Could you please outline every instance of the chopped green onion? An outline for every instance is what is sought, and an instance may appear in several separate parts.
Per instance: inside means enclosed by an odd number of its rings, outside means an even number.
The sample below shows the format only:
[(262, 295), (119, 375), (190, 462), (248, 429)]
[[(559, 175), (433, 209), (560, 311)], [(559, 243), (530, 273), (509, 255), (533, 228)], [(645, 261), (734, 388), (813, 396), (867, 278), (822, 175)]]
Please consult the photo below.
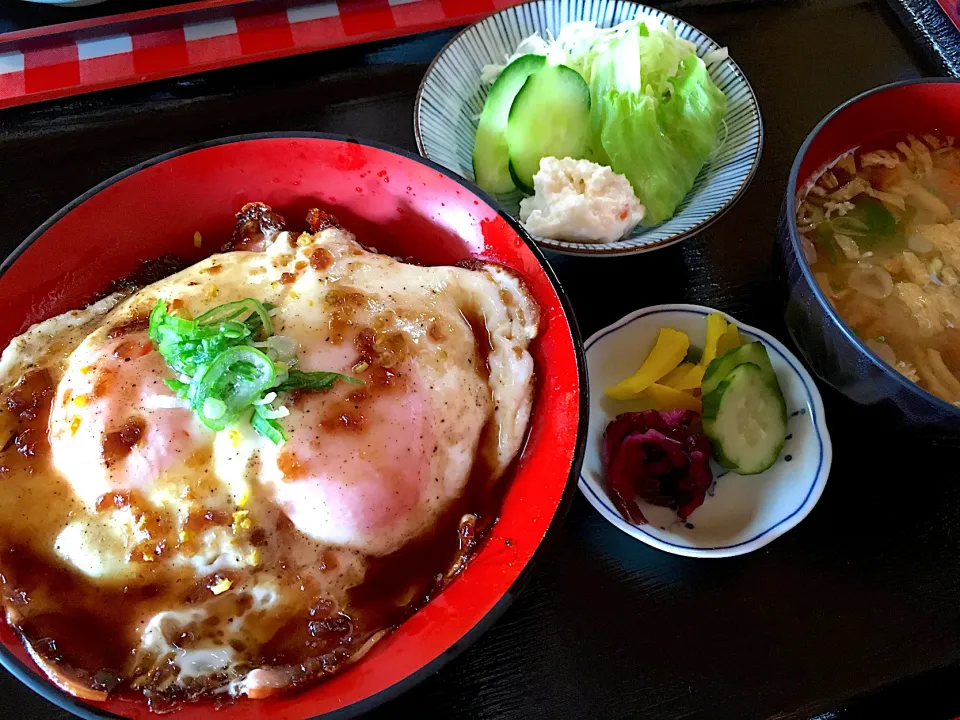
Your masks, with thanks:
[(824, 252), (827, 257), (831, 265), (836, 265), (838, 261), (838, 255), (833, 238), (833, 234), (823, 227), (819, 227), (814, 238), (814, 242), (818, 249)]
[[(266, 355), (252, 347), (242, 345), (233, 347), (221, 353), (213, 362), (206, 366), (193, 378), (188, 396), (192, 406), (206, 426), (216, 430), (221, 430), (235, 422), (243, 411), (273, 386), (275, 378), (274, 364)], [(206, 402), (209, 397), (223, 402), (225, 407), (223, 412), (214, 416), (208, 415)]]
[(266, 418), (255, 411), (251, 418), (251, 424), (254, 430), (271, 441), (276, 445), (281, 445), (287, 438), (286, 433), (276, 420)]
[(279, 392), (299, 389), (310, 390), (326, 390), (338, 380), (364, 384), (359, 380), (343, 374), (328, 372), (304, 372), (294, 369), (297, 362), (295, 340), (274, 335), (270, 312), (275, 306), (250, 298), (214, 307), (194, 320), (169, 313), (165, 301), (158, 301), (149, 317), (149, 337), (168, 365), (176, 374), (176, 379), (165, 379), (164, 383), (182, 399), (186, 399), (204, 424), (217, 432), (238, 422), (246, 415), (255, 431), (277, 444), (281, 444), (288, 436), (276, 420), (289, 414), (288, 407), (271, 407)]
[(197, 318), (197, 323), (201, 325), (211, 325), (234, 320), (242, 315), (246, 319), (242, 321), (251, 332), (262, 326), (264, 335), (268, 336), (273, 334), (272, 322), (267, 307), (259, 301), (251, 298), (242, 300), (224, 304), (214, 308)]
[(270, 419), (278, 419), (289, 416), (290, 412), (288, 407), (282, 405), (275, 409), (268, 405), (256, 406), (255, 411), (262, 417)]
[(164, 384), (176, 393), (178, 397), (185, 398), (189, 387), (188, 383), (173, 379), (165, 379)]
[(227, 406), (223, 401), (213, 397), (208, 397), (204, 400), (203, 413), (207, 417), (213, 419), (219, 419), (225, 415), (227, 411)]
[(365, 384), (362, 380), (343, 374), (331, 372), (304, 372), (296, 370), (290, 370), (287, 379), (276, 387), (277, 391), (302, 390), (322, 390), (330, 388), (336, 381), (341, 379), (356, 384)]

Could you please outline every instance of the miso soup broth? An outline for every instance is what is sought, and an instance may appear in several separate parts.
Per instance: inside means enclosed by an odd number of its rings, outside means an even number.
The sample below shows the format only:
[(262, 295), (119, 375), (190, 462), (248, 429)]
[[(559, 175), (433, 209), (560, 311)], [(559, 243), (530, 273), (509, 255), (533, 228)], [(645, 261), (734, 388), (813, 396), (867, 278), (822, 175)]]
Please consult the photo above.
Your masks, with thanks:
[(846, 324), (881, 358), (906, 377), (947, 402), (960, 406), (960, 150), (953, 137), (909, 135), (849, 152), (822, 173), (799, 200), (797, 218), (804, 254), (820, 287)]

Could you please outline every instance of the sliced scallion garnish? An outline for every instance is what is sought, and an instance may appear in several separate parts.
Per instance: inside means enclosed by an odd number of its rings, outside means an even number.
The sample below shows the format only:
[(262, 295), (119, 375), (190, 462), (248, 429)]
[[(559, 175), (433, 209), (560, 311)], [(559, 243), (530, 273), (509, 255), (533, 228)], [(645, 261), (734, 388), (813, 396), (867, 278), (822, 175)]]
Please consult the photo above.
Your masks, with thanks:
[(277, 445), (282, 444), (287, 438), (285, 431), (276, 420), (263, 417), (256, 410), (251, 417), (251, 425), (256, 431)]
[[(288, 437), (276, 418), (284, 416), (283, 409), (272, 406), (279, 392), (298, 390), (315, 391), (329, 389), (340, 379), (363, 385), (361, 380), (334, 372), (306, 372), (295, 369), (297, 357), (288, 353), (290, 342), (268, 342), (273, 332), (270, 304), (249, 298), (215, 307), (192, 320), (170, 313), (161, 299), (152, 310), (149, 321), (149, 338), (178, 378), (163, 380), (178, 396), (187, 400), (204, 425), (214, 430), (222, 430), (247, 418), (256, 431), (276, 444), (281, 444)], [(284, 349), (284, 357), (280, 357), (276, 347)]]
[(295, 369), (289, 371), (288, 378), (276, 387), (276, 391), (305, 390), (315, 391), (328, 389), (338, 380), (344, 380), (356, 384), (364, 384), (362, 380), (346, 375), (330, 372), (303, 372)]
[[(191, 382), (187, 397), (205, 425), (215, 430), (222, 430), (238, 421), (242, 413), (274, 385), (275, 373), (273, 361), (265, 354), (250, 346), (238, 345), (221, 352), (215, 359), (200, 370)], [(216, 414), (211, 415), (207, 412), (211, 406)]]

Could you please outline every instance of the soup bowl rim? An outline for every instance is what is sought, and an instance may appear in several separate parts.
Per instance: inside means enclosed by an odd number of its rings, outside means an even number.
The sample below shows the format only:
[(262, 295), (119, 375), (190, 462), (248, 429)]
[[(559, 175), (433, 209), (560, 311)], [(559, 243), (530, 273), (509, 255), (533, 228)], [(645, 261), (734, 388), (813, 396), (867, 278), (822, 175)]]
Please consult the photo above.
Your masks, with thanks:
[(784, 212), (791, 249), (797, 257), (802, 276), (810, 287), (813, 295), (828, 317), (849, 343), (883, 373), (908, 391), (933, 404), (936, 409), (960, 419), (960, 408), (935, 395), (903, 375), (873, 352), (850, 328), (831, 304), (815, 279), (812, 270), (803, 253), (796, 216), (796, 203), (800, 168), (813, 142), (825, 127), (847, 109), (871, 96), (913, 85), (938, 84), (951, 84), (960, 92), (960, 78), (935, 77), (931, 78), (917, 78), (885, 84), (865, 91), (845, 101), (828, 113), (809, 133), (797, 152), (788, 177)]

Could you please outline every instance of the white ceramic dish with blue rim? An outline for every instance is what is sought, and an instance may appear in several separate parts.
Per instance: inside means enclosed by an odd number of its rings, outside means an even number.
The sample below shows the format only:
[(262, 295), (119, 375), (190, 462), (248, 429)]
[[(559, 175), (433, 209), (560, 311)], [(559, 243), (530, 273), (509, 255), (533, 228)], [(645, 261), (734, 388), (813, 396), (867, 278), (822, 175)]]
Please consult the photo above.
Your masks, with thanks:
[[(501, 64), (513, 53), (519, 42), (535, 32), (556, 34), (567, 23), (586, 19), (606, 28), (637, 17), (675, 23), (678, 36), (695, 43), (699, 57), (721, 47), (699, 30), (664, 12), (637, 3), (620, 0), (537, 0), (499, 11), (462, 31), (444, 47), (427, 70), (415, 102), (414, 128), (420, 154), (473, 181), (472, 155), (477, 124), (489, 88), (480, 83), (480, 72), (486, 64)], [(727, 96), (726, 133), (721, 129), (721, 146), (707, 161), (672, 219), (652, 228), (638, 227), (630, 237), (611, 243), (577, 243), (534, 237), (542, 247), (568, 254), (598, 256), (635, 254), (670, 245), (699, 232), (730, 208), (747, 187), (759, 163), (763, 138), (762, 121), (755, 94), (737, 64), (731, 58), (709, 65), (709, 75)], [(497, 198), (507, 211), (518, 218), (520, 193)]]
[(810, 512), (824, 490), (832, 459), (832, 446), (825, 422), (821, 397), (812, 379), (794, 355), (770, 335), (726, 316), (728, 321), (736, 324), (745, 342), (759, 340), (765, 345), (779, 380), (788, 409), (787, 441), (776, 463), (762, 474), (739, 477), (711, 461), (715, 482), (703, 505), (683, 523), (673, 510), (640, 502), (640, 507), (650, 524), (636, 527), (623, 519), (608, 497), (601, 462), (601, 447), (604, 428), (620, 413), (637, 409), (629, 403), (608, 399), (603, 390), (633, 373), (651, 350), (661, 327), (671, 327), (687, 333), (692, 346), (702, 347), (705, 340), (707, 315), (716, 311), (700, 306), (679, 304), (655, 306), (636, 311), (590, 337), (585, 343), (591, 403), (587, 447), (578, 487), (601, 515), (620, 529), (650, 545), (667, 552), (692, 557), (728, 557), (756, 550), (793, 528)]

